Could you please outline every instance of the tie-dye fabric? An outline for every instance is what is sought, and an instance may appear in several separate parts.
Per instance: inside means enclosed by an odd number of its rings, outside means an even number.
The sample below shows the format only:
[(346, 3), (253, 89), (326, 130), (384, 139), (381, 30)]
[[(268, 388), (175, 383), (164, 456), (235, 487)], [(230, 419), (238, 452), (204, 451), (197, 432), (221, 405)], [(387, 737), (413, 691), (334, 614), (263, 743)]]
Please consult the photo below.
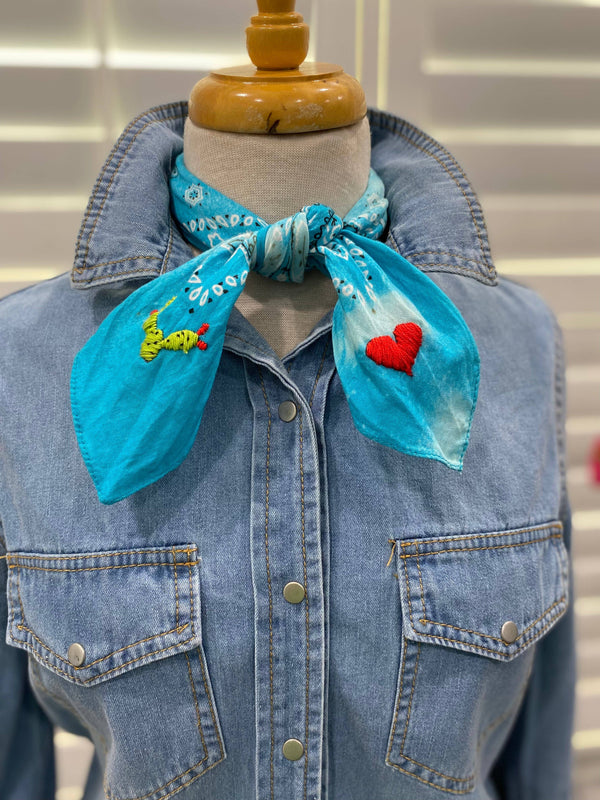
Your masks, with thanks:
[(333, 314), (332, 339), (335, 363), (355, 426), (365, 436), (409, 455), (434, 459), (461, 471), (478, 393), (479, 356), (476, 344), (458, 309), (431, 279), (378, 239), (387, 225), (387, 206), (383, 183), (372, 168), (365, 193), (343, 220), (327, 207), (316, 203), (272, 225), (193, 176), (186, 168), (180, 154), (170, 180), (173, 213), (189, 241), (204, 252), (184, 264), (138, 288), (108, 316), (75, 358), (71, 379), (72, 414), (81, 451), (102, 503), (111, 504), (160, 479), (183, 461), (193, 444), (220, 360), (229, 316), (251, 269), (275, 280), (302, 282), (305, 269), (315, 268), (330, 276), (339, 296)]

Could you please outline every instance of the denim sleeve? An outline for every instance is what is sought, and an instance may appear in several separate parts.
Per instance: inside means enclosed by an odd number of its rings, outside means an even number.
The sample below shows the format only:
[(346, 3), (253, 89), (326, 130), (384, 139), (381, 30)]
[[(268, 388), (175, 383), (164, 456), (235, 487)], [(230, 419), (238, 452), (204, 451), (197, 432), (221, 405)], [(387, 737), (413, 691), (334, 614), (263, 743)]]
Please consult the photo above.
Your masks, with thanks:
[(35, 699), (28, 680), (27, 655), (25, 651), (9, 646), (5, 640), (8, 613), (6, 592), (7, 576), (6, 546), (0, 524), (0, 619), (3, 633), (0, 646), (0, 797), (4, 800), (53, 800), (55, 793), (55, 772), (53, 730), (51, 723)]
[(502, 800), (569, 800), (572, 796), (572, 768), (573, 756), (571, 743), (574, 718), (576, 673), (572, 551), (571, 509), (566, 486), (565, 409), (566, 388), (562, 332), (555, 319), (556, 349), (556, 398), (557, 432), (561, 482), (560, 518), (563, 524), (565, 545), (569, 553), (569, 604), (565, 614), (546, 636), (538, 642), (531, 678), (517, 721), (493, 771), (492, 778)]

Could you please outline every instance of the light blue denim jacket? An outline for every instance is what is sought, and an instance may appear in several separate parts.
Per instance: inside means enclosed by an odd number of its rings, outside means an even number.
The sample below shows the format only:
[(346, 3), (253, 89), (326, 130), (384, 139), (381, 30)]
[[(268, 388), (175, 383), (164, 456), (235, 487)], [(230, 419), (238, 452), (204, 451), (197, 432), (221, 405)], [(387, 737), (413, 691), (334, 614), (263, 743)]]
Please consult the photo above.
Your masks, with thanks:
[[(569, 795), (575, 665), (574, 661), (570, 507), (565, 486), (565, 385), (561, 332), (549, 307), (530, 289), (495, 274), (480, 204), (464, 172), (447, 149), (403, 119), (371, 110), (372, 164), (385, 183), (391, 218), (386, 242), (428, 274), (459, 308), (477, 343), (482, 363), (479, 396), (462, 472), (379, 445), (356, 430), (336, 372), (331, 347), (332, 311), (282, 360), (235, 306), (231, 315), (222, 358), (194, 447), (183, 463), (156, 483), (109, 507), (100, 503), (77, 446), (68, 399), (72, 360), (106, 315), (135, 288), (190, 259), (192, 253), (169, 213), (168, 177), (182, 145), (185, 102), (151, 109), (133, 121), (120, 136), (95, 185), (79, 235), (73, 270), (0, 301), (0, 488), (2, 611), (7, 636), (0, 652), (0, 797), (4, 800), (49, 800), (53, 794), (52, 723), (92, 739), (96, 748), (84, 800), (265, 800), (434, 800), (456, 794), (477, 800), (565, 800)], [(279, 417), (279, 405), (292, 399), (298, 411), (290, 422)], [(289, 597), (290, 582), (301, 584), (301, 597)]]

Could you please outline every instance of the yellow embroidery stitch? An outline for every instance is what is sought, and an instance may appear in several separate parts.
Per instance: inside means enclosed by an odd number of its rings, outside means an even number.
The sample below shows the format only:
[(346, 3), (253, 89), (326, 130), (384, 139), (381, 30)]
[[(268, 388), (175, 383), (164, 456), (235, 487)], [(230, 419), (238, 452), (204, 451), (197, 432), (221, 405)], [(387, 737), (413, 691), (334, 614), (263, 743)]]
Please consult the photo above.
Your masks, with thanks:
[(153, 310), (144, 322), (142, 326), (146, 335), (140, 349), (140, 356), (148, 363), (154, 359), (162, 349), (174, 351), (180, 350), (187, 354), (193, 347), (197, 347), (201, 350), (207, 350), (207, 344), (199, 338), (209, 329), (209, 323), (204, 323), (196, 332), (186, 329), (175, 331), (165, 338), (163, 332), (157, 325), (157, 316), (175, 300), (174, 296), (159, 310)]

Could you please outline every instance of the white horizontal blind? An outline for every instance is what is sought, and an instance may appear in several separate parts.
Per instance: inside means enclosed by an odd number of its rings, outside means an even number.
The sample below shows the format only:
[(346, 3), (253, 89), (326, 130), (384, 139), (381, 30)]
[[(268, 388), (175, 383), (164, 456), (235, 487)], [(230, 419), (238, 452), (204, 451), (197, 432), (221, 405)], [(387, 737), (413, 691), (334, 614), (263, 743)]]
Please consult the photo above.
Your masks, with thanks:
[[(585, 464), (593, 437), (600, 436), (600, 0), (297, 0), (297, 8), (311, 25), (311, 58), (339, 63), (362, 81), (369, 103), (402, 116), (440, 140), (460, 161), (480, 198), (487, 221), (493, 255), (499, 272), (534, 287), (554, 307), (564, 331), (567, 352), (569, 485), (574, 514), (580, 673), (576, 736), (578, 800), (591, 800), (600, 786), (600, 491), (588, 482)], [(0, 7), (0, 295), (69, 269), (79, 226), (94, 180), (117, 136), (132, 117), (154, 105), (186, 98), (193, 84), (212, 68), (246, 62), (244, 29), (255, 10), (254, 0), (231, 0), (221, 3), (175, 0), (23, 0)], [(78, 775), (67, 755), (81, 746), (71, 736), (60, 734), (60, 800), (76, 800)]]
[(0, 237), (3, 243), (0, 255), (0, 294), (69, 269), (78, 229), (93, 183), (116, 138), (130, 119), (151, 106), (187, 98), (193, 85), (212, 68), (247, 62), (244, 30), (256, 8), (252, 2), (207, 3), (184, 0), (63, 0), (49, 4), (47, 0), (24, 0), (18, 3), (3, 3), (0, 8)]

